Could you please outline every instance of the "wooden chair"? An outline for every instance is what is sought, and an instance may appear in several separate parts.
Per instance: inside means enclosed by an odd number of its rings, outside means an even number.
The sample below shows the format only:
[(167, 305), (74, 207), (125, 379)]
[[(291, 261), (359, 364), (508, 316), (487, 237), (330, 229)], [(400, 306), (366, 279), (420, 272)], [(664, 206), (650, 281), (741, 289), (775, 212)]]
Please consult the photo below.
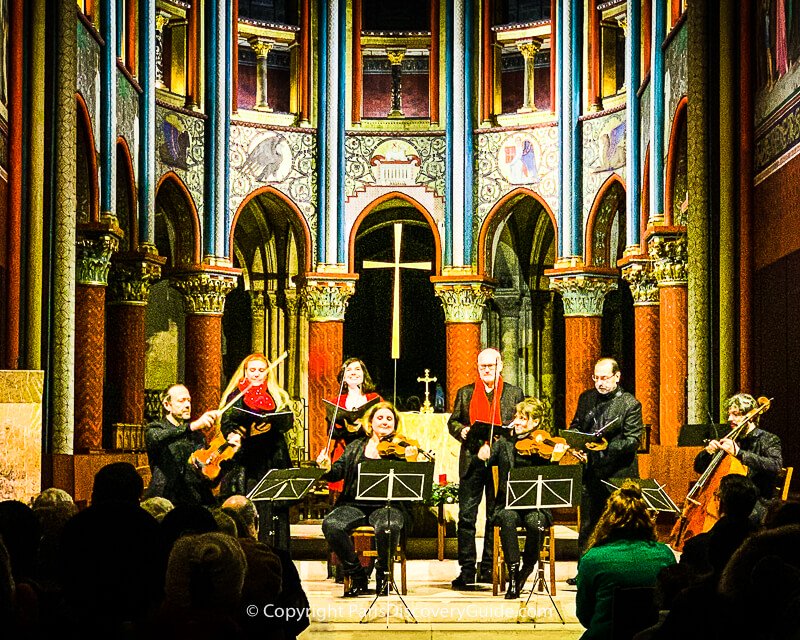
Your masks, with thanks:
[[(377, 553), (374, 542), (375, 534), (373, 525), (365, 525), (356, 528), (351, 532), (357, 552), (360, 561), (363, 557), (370, 558), (377, 558)], [(404, 533), (401, 537), (393, 556), (393, 563), (399, 563), (400, 567), (400, 574), (401, 586), (400, 590), (402, 595), (407, 595), (407, 569), (406, 546), (406, 537)], [(350, 580), (348, 576), (345, 576), (344, 583), (344, 591), (348, 590), (350, 586)]]
[(783, 467), (778, 477), (777, 490), (777, 496), (782, 501), (787, 501), (793, 472), (793, 467)]

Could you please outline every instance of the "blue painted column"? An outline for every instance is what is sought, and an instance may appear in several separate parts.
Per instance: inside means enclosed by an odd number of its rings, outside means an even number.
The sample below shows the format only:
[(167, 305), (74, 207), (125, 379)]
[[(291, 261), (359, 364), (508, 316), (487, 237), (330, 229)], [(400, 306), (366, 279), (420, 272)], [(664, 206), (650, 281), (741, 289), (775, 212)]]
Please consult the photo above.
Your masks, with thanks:
[(233, 70), (235, 62), (232, 58), (233, 44), (233, 35), (235, 31), (235, 24), (239, 17), (233, 15), (232, 0), (225, 0), (225, 47), (224, 82), (225, 92), (224, 133), (224, 169), (223, 198), (224, 210), (217, 215), (218, 232), (217, 237), (222, 241), (217, 243), (218, 256), (226, 256), (233, 260), (233, 256), (229, 254), (232, 213), (230, 209), (230, 146), (231, 116), (233, 112), (232, 95)]
[(325, 102), (325, 111), (321, 111), (320, 116), (324, 130), (325, 149), (321, 151), (325, 157), (325, 168), (322, 182), (318, 188), (325, 193), (325, 206), (319, 209), (319, 216), (325, 218), (324, 253), (322, 262), (336, 262), (340, 254), (338, 245), (340, 232), (340, 195), (339, 190), (340, 156), (343, 156), (343, 133), (340, 129), (340, 111), (344, 112), (344, 104), (338, 102), (341, 89), (340, 66), (341, 47), (340, 38), (340, 15), (341, 8), (339, 0), (326, 0), (325, 5), (326, 14), (324, 45), (327, 49), (325, 58), (326, 82), (319, 85), (320, 91), (328, 93)]
[(226, 19), (226, 2), (205, 2), (205, 80), (204, 105), (207, 118), (205, 125), (205, 150), (204, 163), (205, 167), (203, 229), (203, 251), (205, 256), (225, 256), (224, 242), (225, 236), (225, 169), (226, 157), (225, 138), (227, 114), (227, 85), (226, 54), (228, 25)]
[(454, 264), (453, 257), (453, 171), (454, 164), (453, 147), (453, 135), (454, 131), (453, 120), (454, 89), (455, 79), (453, 74), (454, 68), (454, 1), (448, 0), (446, 4), (445, 23), (445, 75), (446, 79), (445, 108), (445, 133), (446, 139), (445, 162), (445, 214), (444, 265), (449, 266)]
[(664, 151), (664, 132), (665, 128), (664, 117), (665, 110), (664, 79), (664, 56), (662, 46), (666, 33), (666, 2), (654, 2), (652, 16), (650, 103), (651, 147), (650, 162), (650, 219), (664, 220), (664, 186), (665, 182), (664, 171), (665, 162)]
[(625, 55), (625, 64), (628, 75), (627, 82), (626, 111), (626, 181), (627, 185), (626, 204), (626, 246), (640, 245), (641, 213), (641, 204), (640, 200), (641, 186), (640, 102), (637, 94), (641, 80), (641, 6), (640, 2), (632, 2), (628, 4), (627, 17), (627, 27)]
[(139, 32), (139, 80), (142, 90), (139, 99), (139, 168), (138, 182), (139, 202), (139, 243), (155, 244), (155, 219), (154, 212), (155, 190), (155, 63), (155, 0), (138, 0), (139, 16), (138, 20)]
[(581, 182), (581, 142), (580, 125), (578, 119), (581, 111), (582, 93), (581, 78), (582, 60), (581, 23), (582, 3), (578, 0), (564, 0), (562, 6), (561, 37), (560, 57), (562, 74), (561, 97), (561, 198), (559, 215), (561, 246), (561, 257), (574, 257), (582, 255), (582, 223), (581, 200), (582, 193)]
[(337, 54), (338, 81), (337, 85), (337, 112), (338, 116), (337, 127), (337, 165), (339, 169), (337, 173), (338, 177), (337, 189), (338, 193), (336, 217), (336, 234), (338, 251), (336, 255), (338, 263), (345, 263), (347, 254), (347, 243), (345, 237), (344, 215), (345, 211), (345, 120), (346, 110), (344, 106), (346, 102), (346, 70), (347, 40), (345, 36), (347, 32), (347, 24), (346, 3), (341, 3), (338, 8), (339, 44)]
[(100, 146), (100, 215), (115, 214), (116, 200), (116, 156), (115, 149), (117, 129), (117, 68), (116, 63), (118, 51), (117, 10), (117, 0), (104, 0), (101, 12), (101, 28), (105, 44), (101, 51), (101, 98), (100, 107), (101, 111)]
[[(328, 85), (328, 75), (327, 60), (329, 55), (327, 38), (318, 38), (319, 49), (318, 60), (318, 80), (316, 84), (318, 108), (317, 115), (317, 214), (317, 243), (316, 262), (325, 263), (327, 224), (326, 226), (327, 192), (325, 187), (328, 159), (328, 144), (326, 122), (328, 95), (325, 89)], [(328, 25), (328, 6), (319, 6), (318, 16), (319, 22), (318, 33), (323, 34), (327, 33)]]

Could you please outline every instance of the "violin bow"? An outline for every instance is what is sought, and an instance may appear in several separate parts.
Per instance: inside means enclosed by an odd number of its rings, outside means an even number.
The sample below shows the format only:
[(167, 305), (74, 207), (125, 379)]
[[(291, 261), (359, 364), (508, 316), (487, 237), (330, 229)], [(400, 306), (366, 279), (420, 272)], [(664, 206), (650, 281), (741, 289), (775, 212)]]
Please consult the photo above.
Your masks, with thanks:
[[(499, 358), (496, 358), (495, 363), (495, 368), (494, 391), (491, 409), (489, 445), (491, 449), (493, 443), (494, 429), (495, 425), (494, 422), (495, 410), (497, 405), (498, 397), (499, 365)], [(485, 464), (488, 466), (488, 459)]]
[[(251, 382), (245, 389), (240, 392), (220, 409), (220, 418), (223, 413), (231, 408), (239, 399), (243, 397), (248, 390), (253, 386)], [(281, 355), (272, 362), (267, 368), (266, 373), (269, 373), (273, 369), (288, 356), (288, 351), (284, 351)]]
[(330, 456), (330, 445), (332, 440), (332, 436), (339, 407), (339, 399), (342, 395), (343, 387), (345, 382), (344, 367), (341, 369), (342, 377), (331, 421), (325, 450)]

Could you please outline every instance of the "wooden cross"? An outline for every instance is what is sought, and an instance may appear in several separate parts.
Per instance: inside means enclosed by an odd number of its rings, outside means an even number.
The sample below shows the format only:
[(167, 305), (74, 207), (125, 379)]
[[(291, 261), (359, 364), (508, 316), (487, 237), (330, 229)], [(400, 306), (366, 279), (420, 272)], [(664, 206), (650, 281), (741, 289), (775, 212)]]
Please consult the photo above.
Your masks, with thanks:
[(394, 262), (370, 261), (364, 261), (362, 266), (366, 269), (377, 268), (394, 268), (393, 285), (393, 304), (391, 358), (395, 360), (399, 359), (400, 353), (400, 269), (405, 268), (423, 270), (428, 270), (432, 268), (431, 262), (400, 263), (402, 223), (394, 223)]
[(418, 377), (416, 381), (425, 383), (425, 400), (423, 405), (420, 411), (422, 413), (433, 413), (433, 408), (429, 401), (429, 383), (437, 381), (437, 377), (429, 377), (430, 371), (429, 369), (425, 369), (425, 377)]

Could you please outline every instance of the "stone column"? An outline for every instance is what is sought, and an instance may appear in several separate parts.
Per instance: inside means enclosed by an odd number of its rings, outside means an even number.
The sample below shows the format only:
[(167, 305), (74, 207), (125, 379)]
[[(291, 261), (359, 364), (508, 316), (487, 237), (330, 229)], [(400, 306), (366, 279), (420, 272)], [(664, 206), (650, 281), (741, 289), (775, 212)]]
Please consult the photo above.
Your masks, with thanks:
[[(278, 293), (273, 291), (267, 292), (269, 302), (269, 342), (268, 346), (270, 361), (276, 359), (284, 350), (282, 310), (280, 307)], [(285, 363), (281, 362), (276, 371), (276, 379), (282, 387), (285, 380)]]
[(222, 356), (221, 349), (222, 327), (222, 317), (226, 295), (235, 288), (239, 270), (216, 268), (175, 274), (170, 279), (170, 284), (183, 295), (186, 318), (185, 382), (192, 396), (193, 415), (199, 415), (208, 410), (218, 408), (220, 400), (220, 387), (222, 375)]
[(530, 38), (516, 43), (516, 46), (523, 56), (524, 60), (524, 93), (523, 106), (516, 111), (519, 113), (529, 113), (537, 110), (535, 104), (535, 69), (534, 65), (536, 53), (540, 50), (542, 43), (542, 39), (538, 38)]
[(253, 352), (264, 353), (265, 349), (265, 318), (266, 314), (265, 307), (265, 294), (263, 290), (259, 289), (251, 289), (249, 293), (251, 301), (252, 328), (251, 341), (251, 347)]
[(454, 399), (459, 388), (474, 381), (477, 375), (477, 356), (481, 350), (480, 337), (480, 330), (485, 304), (493, 293), (493, 288), (486, 279), (476, 276), (466, 276), (459, 278), (445, 275), (431, 277), (435, 294), (442, 301), (445, 317), (447, 363), (446, 380), (446, 410), (452, 410)]
[(270, 112), (273, 110), (269, 105), (268, 100), (268, 54), (272, 50), (274, 43), (268, 39), (263, 37), (254, 36), (248, 40), (249, 44), (256, 55), (257, 62), (256, 73), (257, 71), (256, 96), (256, 103), (254, 108), (259, 111)]
[(159, 279), (165, 259), (158, 256), (153, 246), (153, 251), (114, 255), (107, 293), (107, 321), (105, 407), (106, 425), (110, 426), (115, 423), (140, 424), (144, 422), (144, 400), (146, 344), (145, 318), (147, 301), (151, 285)]
[(642, 405), (642, 417), (645, 424), (651, 425), (650, 444), (660, 444), (659, 413), (659, 391), (660, 387), (659, 366), (659, 293), (651, 259), (646, 256), (637, 256), (624, 259), (621, 265), (623, 278), (629, 283), (634, 302), (635, 340), (635, 370), (636, 396)]
[(74, 452), (84, 452), (102, 449), (103, 401), (105, 334), (105, 295), (111, 256), (117, 250), (121, 233), (113, 221), (106, 232), (99, 230), (81, 232), (77, 240), (76, 279), (76, 319), (75, 358), (75, 411)]
[(301, 342), (298, 331), (299, 327), (298, 316), (300, 301), (296, 289), (284, 290), (286, 306), (286, 347), (289, 352), (286, 369), (287, 375), (285, 388), (292, 398), (297, 398), (301, 397), (299, 386), (299, 374), (300, 363), (307, 357), (307, 353), (302, 353), (300, 346)]
[(560, 293), (563, 301), (565, 321), (566, 367), (566, 381), (565, 414), (568, 425), (576, 411), (579, 394), (594, 385), (592, 379), (594, 363), (603, 355), (601, 349), (601, 330), (604, 298), (606, 293), (617, 288), (617, 281), (612, 270), (575, 271), (555, 269), (544, 273), (550, 277), (550, 288)]
[(511, 296), (495, 294), (494, 300), (498, 307), (500, 319), (500, 338), (499, 345), (503, 360), (503, 377), (506, 382), (522, 387), (526, 391), (524, 382), (518, 373), (520, 336), (519, 335), (520, 314), (521, 304), (518, 292), (514, 291)]
[(164, 28), (168, 23), (171, 16), (167, 13), (163, 12), (156, 12), (155, 24), (156, 28), (155, 35), (155, 60), (156, 82), (156, 87), (160, 89), (166, 89), (168, 88), (164, 81), (165, 77), (165, 71), (163, 61), (163, 55), (164, 45), (163, 41), (164, 33)]
[(659, 406), (660, 428), (660, 445), (677, 445), (680, 426), (686, 421), (687, 407), (687, 397), (686, 384), (688, 371), (687, 360), (687, 240), (682, 228), (655, 227), (649, 234), (649, 251), (654, 263), (654, 273), (658, 283), (660, 306), (659, 310), (660, 336), (660, 397)]
[(327, 433), (323, 400), (336, 394), (337, 388), (336, 378), (342, 362), (344, 314), (350, 297), (355, 293), (356, 274), (331, 274), (311, 273), (305, 277), (301, 294), (309, 318), (308, 389), (309, 421), (308, 452), (313, 460), (325, 445)]
[(405, 48), (387, 49), (387, 56), (391, 64), (392, 80), (392, 96), (391, 109), (388, 115), (389, 118), (400, 118), (404, 117), (402, 110), (402, 61), (406, 52)]

